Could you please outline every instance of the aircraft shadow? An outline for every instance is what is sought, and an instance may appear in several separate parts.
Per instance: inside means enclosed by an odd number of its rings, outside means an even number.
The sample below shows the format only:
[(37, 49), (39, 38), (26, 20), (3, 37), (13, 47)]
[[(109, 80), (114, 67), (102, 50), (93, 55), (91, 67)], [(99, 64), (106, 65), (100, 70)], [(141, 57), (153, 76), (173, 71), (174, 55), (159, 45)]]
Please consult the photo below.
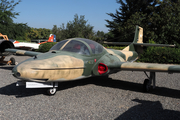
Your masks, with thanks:
[[(80, 86), (88, 85), (89, 84), (93, 84), (99, 86), (114, 88), (115, 88), (132, 91), (139, 92), (143, 92), (142, 87), (143, 89), (143, 85), (139, 83), (128, 82), (128, 81), (123, 80), (119, 80), (103, 77), (90, 77), (92, 78), (88, 78), (79, 80), (64, 82), (59, 82), (59, 84), (58, 91), (59, 91), (75, 87)], [(14, 95), (17, 97), (26, 97), (41, 94), (45, 94), (46, 96), (46, 90), (48, 89), (27, 89), (24, 87), (16, 87), (15, 83), (8, 85), (4, 87), (0, 88), (0, 94), (7, 95)], [(171, 88), (159, 87), (158, 86), (153, 90), (149, 92), (151, 93), (143, 93), (145, 94), (151, 94), (168, 97), (176, 98), (180, 98), (180, 90), (172, 89)]]
[(6, 64), (2, 63), (0, 63), (0, 66), (8, 66)]
[(0, 69), (11, 70), (15, 67), (14, 66), (10, 66), (4, 65), (4, 67), (0, 67)]
[(16, 83), (13, 83), (4, 87), (0, 88), (0, 94), (6, 95), (11, 96), (9, 95), (14, 95), (16, 98), (25, 97), (37, 95), (45, 93), (44, 90), (45, 89), (28, 89), (24, 87), (26, 86), (22, 86), (18, 87), (17, 88)]
[(132, 107), (115, 119), (116, 120), (163, 120), (161, 119), (166, 120), (179, 120), (180, 118), (180, 112), (178, 111), (171, 110), (165, 109), (163, 109), (162, 104), (161, 105), (160, 101), (148, 101), (144, 100), (134, 99), (135, 100), (131, 100), (139, 103), (141, 103), (137, 105)]
[(59, 83), (58, 91), (62, 90), (75, 87), (78, 86), (83, 86), (89, 84), (93, 84), (99, 86), (114, 88), (116, 88), (126, 90), (138, 92), (142, 93), (143, 91), (144, 93), (145, 94), (152, 94), (162, 96), (176, 98), (180, 98), (180, 90), (172, 89), (173, 88), (160, 87), (156, 86), (156, 88), (151, 90), (149, 93), (145, 93), (143, 90), (143, 84), (139, 83), (135, 83), (123, 80), (119, 80), (103, 77), (91, 77), (93, 78), (88, 78), (80, 80), (75, 81), (63, 82)]
[(162, 96), (176, 98), (180, 98), (180, 90), (170, 88), (162, 87), (158, 87), (157, 85), (155, 89), (151, 89), (149, 93), (146, 93), (143, 91), (143, 80), (142, 83), (140, 83), (130, 82), (125, 80), (113, 79), (110, 78), (106, 79), (101, 79), (100, 77), (98, 81), (94, 80), (94, 84), (97, 85), (106, 87), (117, 88), (125, 90), (133, 91), (138, 92), (142, 92), (140, 93), (144, 92), (145, 94), (152, 94)]

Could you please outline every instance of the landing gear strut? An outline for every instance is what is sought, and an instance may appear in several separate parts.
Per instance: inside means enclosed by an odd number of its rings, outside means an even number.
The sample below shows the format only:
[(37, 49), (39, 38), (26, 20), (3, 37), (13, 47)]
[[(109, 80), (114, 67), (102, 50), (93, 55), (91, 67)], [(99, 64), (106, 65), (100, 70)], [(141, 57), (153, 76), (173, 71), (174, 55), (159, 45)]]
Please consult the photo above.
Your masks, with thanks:
[[(144, 72), (148, 78), (149, 79), (146, 79), (144, 80), (143, 89), (144, 92), (148, 92), (152, 89), (151, 88), (155, 89), (155, 85), (156, 81), (155, 76), (155, 72), (150, 72), (150, 76), (149, 78), (147, 74), (144, 70)], [(150, 85), (153, 83), (153, 86)]]
[(54, 86), (47, 89), (47, 94), (50, 95), (55, 95), (57, 91), (58, 86), (58, 82), (52, 82), (51, 85)]

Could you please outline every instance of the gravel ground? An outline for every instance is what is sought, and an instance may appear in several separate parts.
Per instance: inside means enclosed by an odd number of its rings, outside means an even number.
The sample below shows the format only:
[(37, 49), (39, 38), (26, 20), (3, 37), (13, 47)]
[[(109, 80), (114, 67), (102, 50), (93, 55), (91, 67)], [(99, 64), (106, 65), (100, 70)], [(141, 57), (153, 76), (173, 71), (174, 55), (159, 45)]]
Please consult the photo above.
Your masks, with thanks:
[[(46, 89), (27, 89), (24, 87), (16, 87), (14, 83), (18, 80), (11, 75), (11, 69), (15, 66), (1, 65), (0, 66), (0, 120), (30, 120), (35, 119), (42, 120), (46, 119), (61, 120), (111, 120), (147, 120), (180, 120), (180, 81), (179, 83), (180, 74), (156, 73), (157, 79), (157, 87), (150, 93), (146, 93), (142, 92), (142, 83), (146, 77), (143, 72), (130, 72), (122, 71), (115, 74), (110, 75), (108, 79), (103, 79), (99, 77), (91, 78), (75, 81), (59, 83), (59, 87), (57, 92), (54, 96), (50, 96), (46, 95)], [(15, 56), (16, 61), (20, 62), (30, 57), (26, 56)], [(5, 58), (9, 59), (10, 57)]]

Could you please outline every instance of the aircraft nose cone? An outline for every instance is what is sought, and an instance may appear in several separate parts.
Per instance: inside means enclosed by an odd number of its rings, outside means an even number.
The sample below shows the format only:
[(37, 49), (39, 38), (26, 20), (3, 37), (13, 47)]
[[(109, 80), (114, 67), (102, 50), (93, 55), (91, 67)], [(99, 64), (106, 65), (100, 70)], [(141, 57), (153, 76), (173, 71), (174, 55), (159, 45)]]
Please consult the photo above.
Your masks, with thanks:
[(17, 71), (17, 67), (15, 67), (12, 69), (12, 73), (14, 77), (19, 78), (21, 77), (21, 74)]
[[(66, 80), (70, 79), (74, 79), (78, 77), (82, 76), (82, 75), (84, 71), (83, 66), (84, 68), (84, 64), (83, 60), (73, 57), (65, 55), (60, 55), (62, 56), (57, 56), (50, 58), (38, 60), (39, 59), (35, 59), (28, 61), (24, 62), (18, 65), (12, 70), (14, 74), (14, 76), (18, 78), (33, 79), (44, 79), (51, 80), (66, 79)], [(81, 68), (83, 69), (59, 69), (62, 68), (75, 68), (73, 67)]]

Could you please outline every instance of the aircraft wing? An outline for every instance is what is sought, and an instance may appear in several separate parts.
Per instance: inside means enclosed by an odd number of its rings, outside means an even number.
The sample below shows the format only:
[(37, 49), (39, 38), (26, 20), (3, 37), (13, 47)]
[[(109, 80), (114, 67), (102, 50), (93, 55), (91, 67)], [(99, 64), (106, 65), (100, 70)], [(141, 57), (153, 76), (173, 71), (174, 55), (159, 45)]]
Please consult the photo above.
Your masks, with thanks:
[[(135, 71), (141, 71), (156, 72), (163, 72), (176, 73), (180, 73), (180, 65), (173, 65), (161, 64), (145, 63), (133, 63), (127, 62), (123, 62), (121, 63), (120, 64), (120, 70)], [(118, 69), (119, 65), (117, 68), (114, 66), (109, 66), (111, 70), (112, 69)]]
[(28, 51), (16, 49), (5, 49), (6, 52), (10, 52), (23, 55), (31, 56), (35, 56), (39, 54), (43, 54), (40, 52), (38, 52)]

